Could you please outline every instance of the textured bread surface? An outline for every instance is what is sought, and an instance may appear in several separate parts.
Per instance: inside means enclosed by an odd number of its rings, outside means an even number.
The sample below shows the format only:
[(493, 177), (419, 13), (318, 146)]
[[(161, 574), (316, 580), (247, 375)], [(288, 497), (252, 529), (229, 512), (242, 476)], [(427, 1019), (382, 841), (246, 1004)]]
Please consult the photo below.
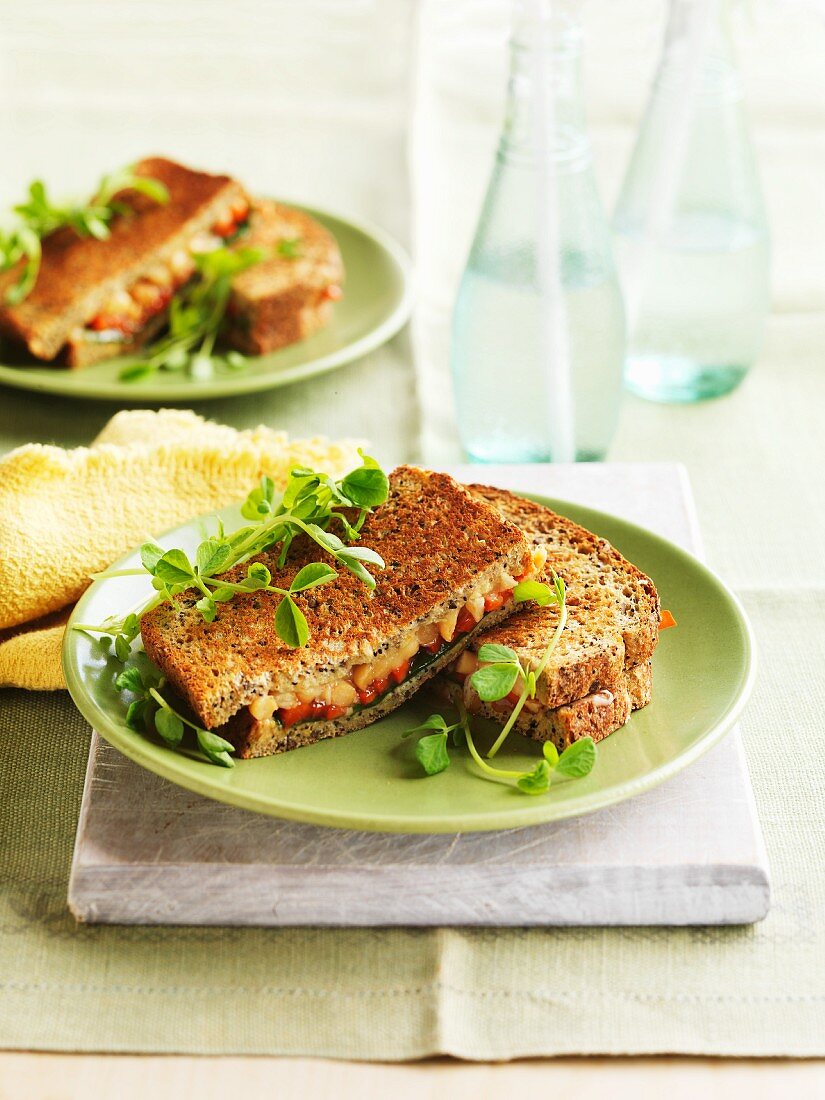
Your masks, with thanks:
[[(104, 241), (78, 236), (72, 229), (61, 229), (44, 239), (41, 265), (36, 284), (26, 299), (17, 305), (0, 307), (0, 332), (24, 343), (35, 357), (50, 360), (56, 356), (75, 327), (82, 327), (95, 317), (116, 290), (128, 288), (156, 262), (166, 260), (198, 233), (209, 229), (230, 204), (246, 197), (241, 185), (229, 177), (192, 170), (167, 159), (156, 157), (143, 160), (134, 169), (140, 175), (160, 180), (169, 190), (169, 202), (161, 205), (140, 194), (125, 191), (122, 196), (134, 213), (117, 217), (111, 224), (111, 236)], [(0, 301), (19, 276), (19, 266), (0, 276)]]
[(168, 310), (153, 318), (137, 333), (120, 341), (110, 342), (96, 340), (86, 334), (88, 330), (73, 330), (59, 357), (60, 364), (75, 369), (114, 358), (137, 353), (161, 331), (168, 319)]
[(430, 664), (387, 693), (381, 700), (358, 712), (335, 720), (309, 721), (285, 728), (276, 720), (252, 721), (245, 717), (237, 723), (238, 716), (218, 732), (234, 744), (240, 758), (252, 758), (284, 752), (328, 738), (341, 736), (371, 724), (399, 707), (440, 671), (456, 659), (476, 633), (490, 625), (501, 621), (512, 613), (512, 606), (507, 606), (488, 614), (474, 630), (462, 636), (447, 650)]
[[(601, 687), (598, 692), (592, 692), (582, 698), (556, 708), (544, 708), (534, 714), (523, 709), (513, 727), (518, 733), (535, 740), (553, 742), (559, 752), (575, 741), (588, 736), (598, 743), (625, 724), (633, 711), (647, 705), (652, 696), (652, 663), (647, 661), (622, 671), (613, 683)], [(497, 709), (495, 704), (482, 702), (475, 697), (473, 713), (503, 724), (509, 711)], [(442, 676), (438, 682), (438, 693), (454, 704), (463, 696), (463, 686)]]
[[(340, 287), (344, 277), (343, 261), (336, 240), (326, 229), (304, 212), (267, 199), (256, 199), (252, 207), (249, 230), (238, 242), (238, 247), (255, 247), (265, 249), (269, 257), (233, 279), (233, 291), (228, 314), (233, 319), (225, 338), (234, 347), (248, 354), (264, 354), (305, 338), (329, 322), (333, 306), (328, 291), (331, 286)], [(278, 244), (291, 241), (297, 253), (291, 257), (278, 254)]]
[[(274, 615), (279, 596), (262, 592), (240, 594), (229, 603), (219, 605), (215, 621), (207, 624), (194, 607), (195, 593), (182, 597), (179, 610), (166, 603), (143, 617), (141, 629), (145, 650), (208, 729), (218, 727), (258, 696), (285, 691), (314, 690), (334, 681), (343, 671), (398, 645), (411, 629), (460, 607), (477, 584), (496, 578), (503, 569), (516, 576), (529, 569), (531, 548), (520, 530), (484, 501), (471, 495), (449, 476), (401, 466), (391, 474), (389, 499), (365, 519), (360, 542), (378, 552), (387, 564), (384, 570), (371, 569), (378, 582), (374, 593), (347, 570), (340, 569), (334, 581), (296, 597), (309, 625), (310, 644), (302, 649), (288, 647), (275, 632)], [(284, 568), (278, 568), (276, 552), (258, 556), (271, 569), (273, 586), (287, 587), (299, 569), (310, 561), (333, 560), (313, 543), (296, 539)], [(245, 575), (247, 565), (225, 574), (230, 581)]]
[[(538, 685), (537, 698), (543, 706), (552, 709), (581, 698), (617, 681), (627, 667), (648, 662), (657, 643), (660, 611), (658, 595), (652, 581), (605, 540), (543, 506), (500, 489), (471, 484), (470, 493), (498, 509), (503, 518), (517, 525), (534, 545), (545, 548), (548, 555), (544, 579), (549, 581), (553, 570), (564, 579), (567, 589), (568, 623)], [(471, 648), (476, 649), (491, 641), (513, 648), (527, 665), (537, 665), (558, 623), (558, 608), (529, 605), (502, 625), (476, 638)]]

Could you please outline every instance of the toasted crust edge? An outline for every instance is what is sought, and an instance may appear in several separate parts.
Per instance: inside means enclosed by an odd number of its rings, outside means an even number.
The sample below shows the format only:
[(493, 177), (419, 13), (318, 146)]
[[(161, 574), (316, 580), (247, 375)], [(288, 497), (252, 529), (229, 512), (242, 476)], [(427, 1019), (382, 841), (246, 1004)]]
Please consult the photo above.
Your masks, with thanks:
[[(524, 736), (540, 742), (551, 741), (560, 753), (575, 741), (589, 736), (597, 743), (625, 725), (633, 712), (649, 704), (652, 696), (652, 662), (648, 660), (628, 669), (613, 683), (604, 685), (602, 690), (609, 690), (614, 698), (609, 702), (599, 702), (596, 693), (590, 693), (572, 702), (556, 708), (548, 708), (533, 714), (522, 711), (514, 725), (514, 730)], [(438, 695), (454, 705), (463, 695), (462, 686), (442, 675), (435, 685)], [(492, 705), (479, 701), (478, 716), (501, 722), (502, 714)]]

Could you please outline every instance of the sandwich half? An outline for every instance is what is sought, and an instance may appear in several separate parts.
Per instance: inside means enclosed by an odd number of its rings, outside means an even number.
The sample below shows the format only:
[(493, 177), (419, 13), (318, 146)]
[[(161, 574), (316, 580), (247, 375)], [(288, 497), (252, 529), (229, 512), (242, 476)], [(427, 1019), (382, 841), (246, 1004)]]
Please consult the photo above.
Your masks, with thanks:
[(254, 199), (247, 232), (241, 240), (242, 247), (256, 247), (266, 251), (266, 258), (235, 277), (227, 313), (228, 322), (224, 334), (225, 342), (248, 355), (261, 355), (306, 338), (326, 325), (331, 318), (333, 303), (341, 297), (344, 269), (340, 250), (332, 234), (303, 211), (266, 199)]
[[(141, 631), (146, 652), (203, 725), (232, 741), (241, 757), (256, 757), (280, 752), (362, 728), (392, 710), (455, 658), (479, 632), (504, 620), (514, 609), (512, 591), (519, 579), (535, 574), (532, 547), (521, 531), (481, 497), (473, 496), (449, 476), (402, 466), (391, 474), (389, 499), (366, 518), (359, 541), (383, 556), (385, 568), (374, 572), (378, 586), (372, 591), (347, 570), (339, 570), (335, 580), (296, 597), (310, 627), (307, 647), (291, 648), (278, 637), (273, 624), (278, 595), (260, 592), (239, 595), (229, 603), (220, 604), (214, 622), (206, 623), (194, 608), (196, 595), (181, 597), (179, 609), (165, 603), (143, 617)], [(259, 557), (272, 572), (272, 584), (284, 588), (308, 561), (332, 561), (314, 542), (295, 539), (285, 565), (279, 569), (277, 548)], [(225, 575), (230, 581), (245, 574), (246, 565)]]
[[(59, 229), (42, 240), (42, 261), (34, 289), (20, 304), (0, 306), (0, 332), (25, 345), (35, 358), (72, 368), (135, 351), (160, 331), (172, 296), (191, 278), (195, 270), (194, 253), (219, 246), (246, 226), (250, 202), (242, 186), (230, 177), (199, 172), (160, 157), (143, 160), (134, 169), (137, 174), (160, 181), (168, 189), (169, 201), (162, 205), (141, 194), (125, 191), (119, 197), (130, 209), (113, 220), (108, 240), (79, 236), (70, 228)], [(15, 268), (0, 277), (0, 301), (19, 275)]]
[[(553, 742), (560, 751), (574, 741), (589, 735), (597, 742), (625, 724), (632, 710), (647, 705), (652, 693), (652, 655), (658, 640), (660, 605), (654, 583), (607, 542), (552, 510), (503, 490), (475, 485), (468, 487), (474, 497), (495, 507), (503, 518), (519, 526), (537, 551), (547, 557), (542, 580), (549, 581), (553, 570), (564, 580), (567, 590), (568, 623), (538, 683), (536, 698), (527, 702), (514, 725), (518, 732), (533, 739)], [(513, 648), (526, 665), (536, 667), (556, 628), (559, 612), (555, 606), (541, 608), (533, 604), (522, 608), (506, 622), (473, 636), (467, 649), (439, 679), (439, 690), (453, 701), (462, 698), (471, 713), (504, 721), (517, 702), (518, 693), (494, 703), (481, 701), (472, 688), (470, 677), (479, 665), (477, 651), (484, 643), (496, 643)]]

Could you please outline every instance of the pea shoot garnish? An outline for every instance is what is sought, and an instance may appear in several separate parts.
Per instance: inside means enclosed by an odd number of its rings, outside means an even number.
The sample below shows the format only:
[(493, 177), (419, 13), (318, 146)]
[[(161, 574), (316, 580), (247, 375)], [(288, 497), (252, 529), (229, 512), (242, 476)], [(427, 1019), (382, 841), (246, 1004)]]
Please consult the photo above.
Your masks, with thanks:
[(87, 204), (57, 204), (51, 200), (43, 182), (39, 180), (31, 182), (27, 199), (13, 208), (14, 224), (4, 232), (0, 231), (0, 273), (25, 260), (19, 279), (5, 294), (5, 303), (16, 306), (30, 294), (37, 280), (42, 256), (41, 240), (62, 227), (69, 227), (79, 236), (106, 240), (111, 234), (110, 224), (117, 215), (130, 213), (127, 202), (115, 196), (126, 190), (136, 191), (161, 204), (168, 202), (168, 190), (160, 181), (136, 174), (130, 166), (103, 177), (93, 199)]
[[(272, 584), (270, 569), (261, 562), (252, 562), (241, 580), (228, 581), (224, 574), (263, 552), (279, 548), (278, 565), (283, 567), (293, 538), (302, 532), (330, 555), (338, 565), (352, 572), (370, 589), (377, 582), (365, 566), (384, 567), (383, 559), (369, 547), (353, 545), (369, 512), (386, 500), (390, 486), (386, 475), (375, 460), (359, 451), (363, 463), (339, 481), (305, 467), (292, 468), (283, 495), (276, 501), (274, 481), (265, 476), (247, 498), (240, 512), (250, 523), (227, 535), (219, 520), (217, 533), (201, 542), (192, 560), (182, 549), (166, 549), (149, 539), (140, 548), (141, 568), (111, 569), (93, 575), (93, 580), (136, 575), (150, 575), (155, 595), (125, 617), (108, 619), (100, 625), (76, 624), (75, 629), (112, 637), (117, 657), (123, 661), (139, 631), (142, 616), (166, 601), (175, 605), (180, 594), (193, 590), (201, 593), (195, 607), (207, 623), (215, 620), (218, 605), (232, 600), (237, 594), (264, 591), (281, 596), (275, 611), (275, 627), (279, 637), (290, 646), (301, 647), (308, 643), (308, 625), (293, 596), (333, 580), (337, 571), (324, 562), (310, 562), (297, 573), (287, 589)], [(343, 540), (332, 527), (339, 526)]]
[(152, 345), (143, 359), (123, 368), (120, 374), (121, 381), (134, 382), (145, 380), (160, 371), (188, 373), (191, 378), (204, 379), (211, 377), (217, 369), (239, 370), (246, 366), (248, 359), (237, 351), (215, 353), (215, 345), (224, 322), (234, 277), (266, 258), (264, 249), (219, 247), (211, 251), (193, 256), (198, 277), (178, 291), (169, 304), (169, 333)]
[(449, 741), (455, 747), (466, 745), (475, 764), (484, 778), (515, 787), (525, 794), (538, 795), (549, 791), (553, 775), (581, 778), (591, 771), (596, 759), (595, 743), (588, 737), (572, 743), (560, 754), (550, 741), (542, 745), (543, 756), (531, 770), (498, 769), (488, 763), (504, 744), (527, 700), (535, 697), (538, 683), (567, 623), (566, 591), (563, 579), (554, 574), (552, 586), (533, 580), (523, 581), (513, 590), (516, 603), (532, 601), (543, 607), (555, 603), (559, 610), (558, 624), (536, 667), (528, 667), (510, 647), (494, 644), (483, 644), (478, 651), (480, 666), (470, 677), (471, 686), (482, 701), (495, 702), (504, 699), (520, 686), (519, 696), (503, 728), (484, 758), (479, 753), (474, 741), (466, 707), (459, 701), (459, 720), (449, 725), (441, 714), (432, 714), (420, 725), (406, 732), (403, 737), (423, 732), (416, 745), (415, 754), (426, 775), (437, 775), (450, 765)]

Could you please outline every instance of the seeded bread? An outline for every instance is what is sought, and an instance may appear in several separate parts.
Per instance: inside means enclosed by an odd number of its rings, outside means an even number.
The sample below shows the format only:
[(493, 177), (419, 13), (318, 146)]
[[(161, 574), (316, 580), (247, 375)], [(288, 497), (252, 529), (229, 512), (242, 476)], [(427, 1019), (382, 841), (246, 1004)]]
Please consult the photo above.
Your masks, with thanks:
[[(575, 741), (588, 736), (599, 742), (624, 725), (633, 711), (647, 705), (652, 697), (652, 662), (646, 661), (627, 669), (611, 684), (602, 686), (598, 692), (592, 692), (580, 699), (553, 709), (544, 708), (532, 714), (524, 709), (514, 725), (517, 732), (538, 741), (552, 741), (559, 752)], [(465, 695), (461, 685), (444, 677), (438, 677), (436, 689), (438, 694), (454, 704)], [(496, 704), (484, 703), (475, 696), (472, 705), (474, 714), (500, 722), (506, 721), (507, 711), (496, 709)]]
[(108, 342), (95, 339), (96, 334), (86, 330), (74, 329), (60, 355), (60, 362), (71, 368), (80, 368), (99, 362), (122, 356), (136, 354), (148, 343), (155, 338), (167, 322), (167, 311), (151, 319), (137, 334), (114, 342)]
[(315, 220), (302, 211), (265, 199), (256, 199), (252, 207), (249, 230), (238, 242), (238, 247), (255, 247), (265, 249), (269, 257), (235, 277), (227, 313), (230, 321), (226, 334), (226, 341), (245, 354), (260, 355), (306, 338), (330, 322), (334, 297), (339, 294), (344, 275), (341, 253), (333, 236)]
[[(474, 485), (467, 487), (474, 496), (497, 508), (502, 517), (520, 527), (532, 544), (546, 549), (548, 556), (544, 579), (549, 581), (553, 569), (563, 578), (567, 587), (568, 623), (538, 685), (537, 699), (544, 708), (553, 709), (589, 695), (605, 685), (616, 684), (626, 668), (648, 662), (658, 641), (660, 602), (653, 582), (603, 539), (545, 507), (500, 489)], [(471, 648), (478, 649), (483, 643), (492, 642), (512, 647), (527, 664), (537, 664), (558, 622), (558, 609), (529, 606), (500, 626), (475, 639)]]
[[(94, 318), (116, 291), (129, 288), (155, 264), (169, 259), (176, 251), (187, 246), (194, 236), (209, 229), (228, 207), (247, 196), (239, 183), (227, 176), (194, 171), (172, 161), (157, 157), (141, 161), (134, 170), (140, 175), (160, 180), (169, 190), (169, 202), (161, 205), (142, 195), (126, 191), (122, 196), (134, 213), (114, 219), (109, 239), (102, 241), (89, 237), (80, 238), (72, 229), (62, 228), (44, 239), (42, 261), (36, 284), (30, 294), (20, 304), (0, 306), (0, 332), (25, 344), (33, 355), (44, 360), (54, 360), (74, 329), (81, 328)], [(19, 266), (0, 276), (0, 304), (7, 290), (19, 279)]]
[[(206, 623), (194, 607), (195, 593), (181, 599), (179, 610), (165, 603), (143, 617), (141, 631), (146, 652), (208, 729), (220, 727), (242, 708), (263, 695), (314, 689), (333, 683), (344, 672), (398, 646), (411, 631), (462, 606), (477, 587), (498, 579), (503, 571), (518, 577), (531, 567), (531, 547), (519, 529), (448, 476), (406, 466), (392, 472), (389, 500), (366, 518), (360, 540), (383, 556), (387, 568), (374, 572), (378, 582), (374, 593), (348, 571), (341, 569), (334, 581), (296, 597), (308, 621), (310, 642), (304, 649), (291, 648), (280, 640), (273, 625), (278, 596), (263, 592), (240, 595), (219, 607), (214, 622)], [(270, 569), (274, 586), (287, 587), (299, 569), (310, 561), (331, 559), (312, 542), (296, 540), (284, 568), (278, 568), (276, 552), (259, 556)], [(246, 565), (226, 574), (233, 581), (246, 573)]]

